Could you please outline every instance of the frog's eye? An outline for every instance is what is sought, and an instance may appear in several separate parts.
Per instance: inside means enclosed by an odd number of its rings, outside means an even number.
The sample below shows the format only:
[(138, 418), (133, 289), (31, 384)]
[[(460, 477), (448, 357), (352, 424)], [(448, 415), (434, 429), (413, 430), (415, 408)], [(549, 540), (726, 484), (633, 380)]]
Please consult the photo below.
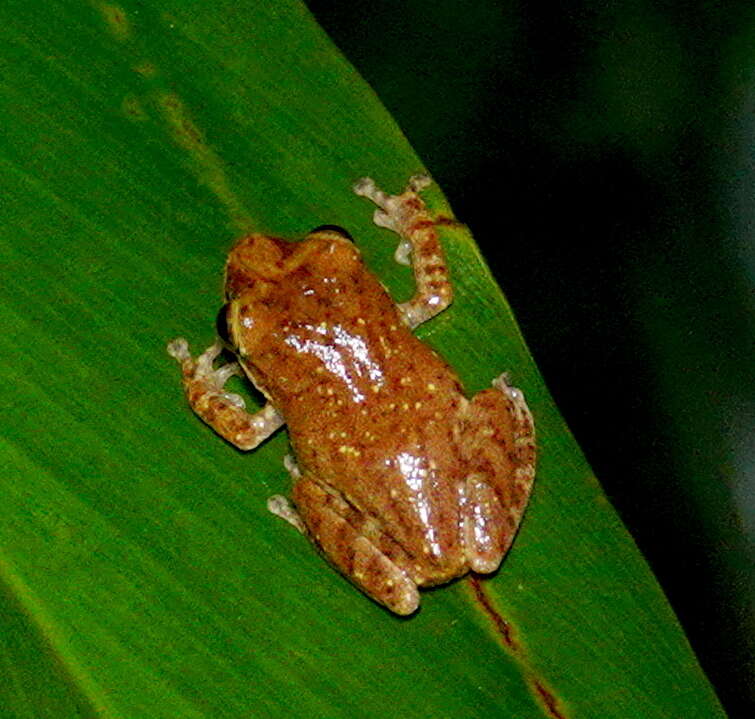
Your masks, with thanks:
[(231, 338), (228, 323), (228, 317), (227, 319), (229, 304), (225, 304), (221, 308), (218, 313), (216, 320), (216, 328), (217, 334), (221, 341), (228, 346), (233, 347), (233, 342)]
[(310, 235), (318, 233), (331, 233), (339, 235), (348, 240), (353, 242), (353, 238), (348, 231), (341, 227), (336, 225), (322, 225), (311, 230)]

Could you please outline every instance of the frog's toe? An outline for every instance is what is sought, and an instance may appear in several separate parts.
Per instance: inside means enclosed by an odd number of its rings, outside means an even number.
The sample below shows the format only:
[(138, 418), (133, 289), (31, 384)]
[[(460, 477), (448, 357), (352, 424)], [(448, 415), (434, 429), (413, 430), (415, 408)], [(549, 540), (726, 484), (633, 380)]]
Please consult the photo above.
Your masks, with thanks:
[(178, 337), (168, 343), (166, 348), (169, 355), (175, 359), (180, 363), (191, 359), (188, 342), (184, 337)]
[(384, 206), (389, 197), (386, 193), (380, 190), (373, 179), (369, 177), (363, 177), (355, 182), (352, 189), (354, 193), (367, 198), (380, 207)]
[(284, 520), (294, 527), (302, 534), (306, 534), (306, 529), (299, 514), (288, 499), (281, 495), (273, 495), (267, 499), (267, 507), (268, 511)]
[(299, 467), (293, 454), (289, 454), (285, 455), (283, 461), (284, 466), (294, 480), (300, 479), (302, 473)]
[(407, 190), (418, 194), (431, 185), (432, 181), (428, 175), (424, 174), (417, 174), (410, 177), (408, 184)]

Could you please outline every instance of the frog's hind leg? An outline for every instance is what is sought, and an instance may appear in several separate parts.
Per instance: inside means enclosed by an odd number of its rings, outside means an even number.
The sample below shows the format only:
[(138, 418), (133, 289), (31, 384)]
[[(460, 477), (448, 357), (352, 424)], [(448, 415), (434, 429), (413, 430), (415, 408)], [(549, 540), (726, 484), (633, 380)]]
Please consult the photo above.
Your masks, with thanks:
[(181, 367), (184, 389), (192, 410), (222, 437), (240, 449), (249, 450), (257, 446), (284, 424), (283, 418), (270, 403), (253, 415), (246, 411), (243, 399), (238, 395), (226, 392), (223, 387), (231, 376), (243, 374), (237, 363), (228, 363), (214, 370), (213, 363), (223, 349), (219, 343), (213, 345), (195, 359), (191, 355), (186, 339), (178, 338), (168, 344), (167, 352), (178, 361)]
[(446, 263), (436, 228), (436, 222), (428, 211), (419, 193), (431, 183), (430, 179), (423, 175), (415, 175), (410, 180), (407, 188), (401, 195), (389, 195), (379, 189), (371, 178), (363, 178), (354, 185), (354, 193), (368, 198), (379, 207), (374, 214), (374, 223), (398, 233), (401, 239), (395, 254), (396, 259), (400, 264), (412, 265), (416, 283), (415, 295), (408, 301), (398, 305), (404, 321), (413, 328), (435, 316), (445, 309), (452, 302), (452, 288)]
[(464, 425), (465, 439), (462, 445), (468, 471), (465, 493), (467, 500), (463, 528), (470, 569), (484, 573), (494, 571), (510, 546), (520, 524), (528, 502), (535, 474), (536, 454), (534, 425), (522, 391), (509, 385), (505, 374), (493, 381), (493, 387), (476, 394), (468, 406)]
[(327, 491), (315, 481), (305, 476), (294, 485), (294, 502), (311, 538), (334, 566), (369, 596), (398, 615), (410, 615), (418, 608), (420, 599), (416, 583), (405, 568), (409, 566), (410, 559), (401, 547), (381, 530), (376, 521), (350, 504), (340, 495)]

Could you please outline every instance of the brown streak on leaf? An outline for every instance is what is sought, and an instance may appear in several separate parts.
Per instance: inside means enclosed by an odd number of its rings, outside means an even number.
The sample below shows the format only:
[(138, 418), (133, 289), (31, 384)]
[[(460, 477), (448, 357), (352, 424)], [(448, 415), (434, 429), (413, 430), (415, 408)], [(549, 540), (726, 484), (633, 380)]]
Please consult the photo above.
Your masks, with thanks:
[(214, 194), (227, 211), (232, 225), (238, 230), (244, 232), (250, 231), (253, 224), (241, 202), (236, 196), (227, 177), (222, 159), (207, 141), (201, 130), (190, 116), (189, 111), (176, 93), (168, 91), (160, 93), (157, 102), (163, 116), (167, 123), (174, 141), (186, 151), (197, 179)]
[(490, 601), (483, 589), (482, 585), (482, 581), (478, 576), (470, 575), (469, 582), (475, 595), (475, 598), (485, 613), (491, 621), (498, 635), (507, 647), (513, 651), (518, 651), (518, 646), (514, 637), (512, 627), (500, 614)]
[(561, 710), (555, 695), (549, 690), (548, 690), (540, 680), (534, 680), (533, 685), (536, 693), (538, 697), (542, 702), (549, 716), (553, 719), (567, 719), (567, 717)]
[(504, 619), (485, 592), (482, 579), (475, 575), (469, 574), (468, 581), (473, 590), (475, 599), (491, 622), (496, 632), (521, 668), (524, 675), (528, 678), (536, 697), (550, 719), (569, 719), (560, 706), (556, 696), (547, 686), (545, 682), (535, 676), (525, 652), (515, 637), (511, 623)]
[(154, 77), (157, 73), (157, 68), (151, 61), (145, 60), (139, 63), (133, 67), (134, 71), (146, 78), (150, 78)]
[(129, 39), (131, 35), (131, 26), (124, 10), (120, 6), (104, 2), (95, 2), (94, 5), (100, 12), (111, 34), (119, 41), (123, 42)]

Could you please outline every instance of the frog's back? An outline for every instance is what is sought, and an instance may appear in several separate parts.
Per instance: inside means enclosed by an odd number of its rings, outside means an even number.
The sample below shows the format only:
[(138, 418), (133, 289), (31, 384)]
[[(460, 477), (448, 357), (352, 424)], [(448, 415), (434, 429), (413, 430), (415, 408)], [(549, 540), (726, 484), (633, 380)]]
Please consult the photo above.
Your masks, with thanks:
[(412, 559), (417, 583), (443, 582), (461, 572), (466, 563), (459, 537), (461, 491), (465, 474), (461, 457), (457, 455), (455, 437), (461, 430), (461, 413), (467, 402), (454, 372), (433, 350), (413, 336), (399, 320), (392, 304), (387, 312), (370, 323), (351, 325), (337, 324), (322, 344), (339, 351), (328, 355), (330, 368), (310, 375), (318, 378), (306, 391), (290, 398), (284, 410), (294, 451), (301, 471), (331, 492), (338, 494), (363, 514), (378, 522), (384, 534), (395, 540)]

